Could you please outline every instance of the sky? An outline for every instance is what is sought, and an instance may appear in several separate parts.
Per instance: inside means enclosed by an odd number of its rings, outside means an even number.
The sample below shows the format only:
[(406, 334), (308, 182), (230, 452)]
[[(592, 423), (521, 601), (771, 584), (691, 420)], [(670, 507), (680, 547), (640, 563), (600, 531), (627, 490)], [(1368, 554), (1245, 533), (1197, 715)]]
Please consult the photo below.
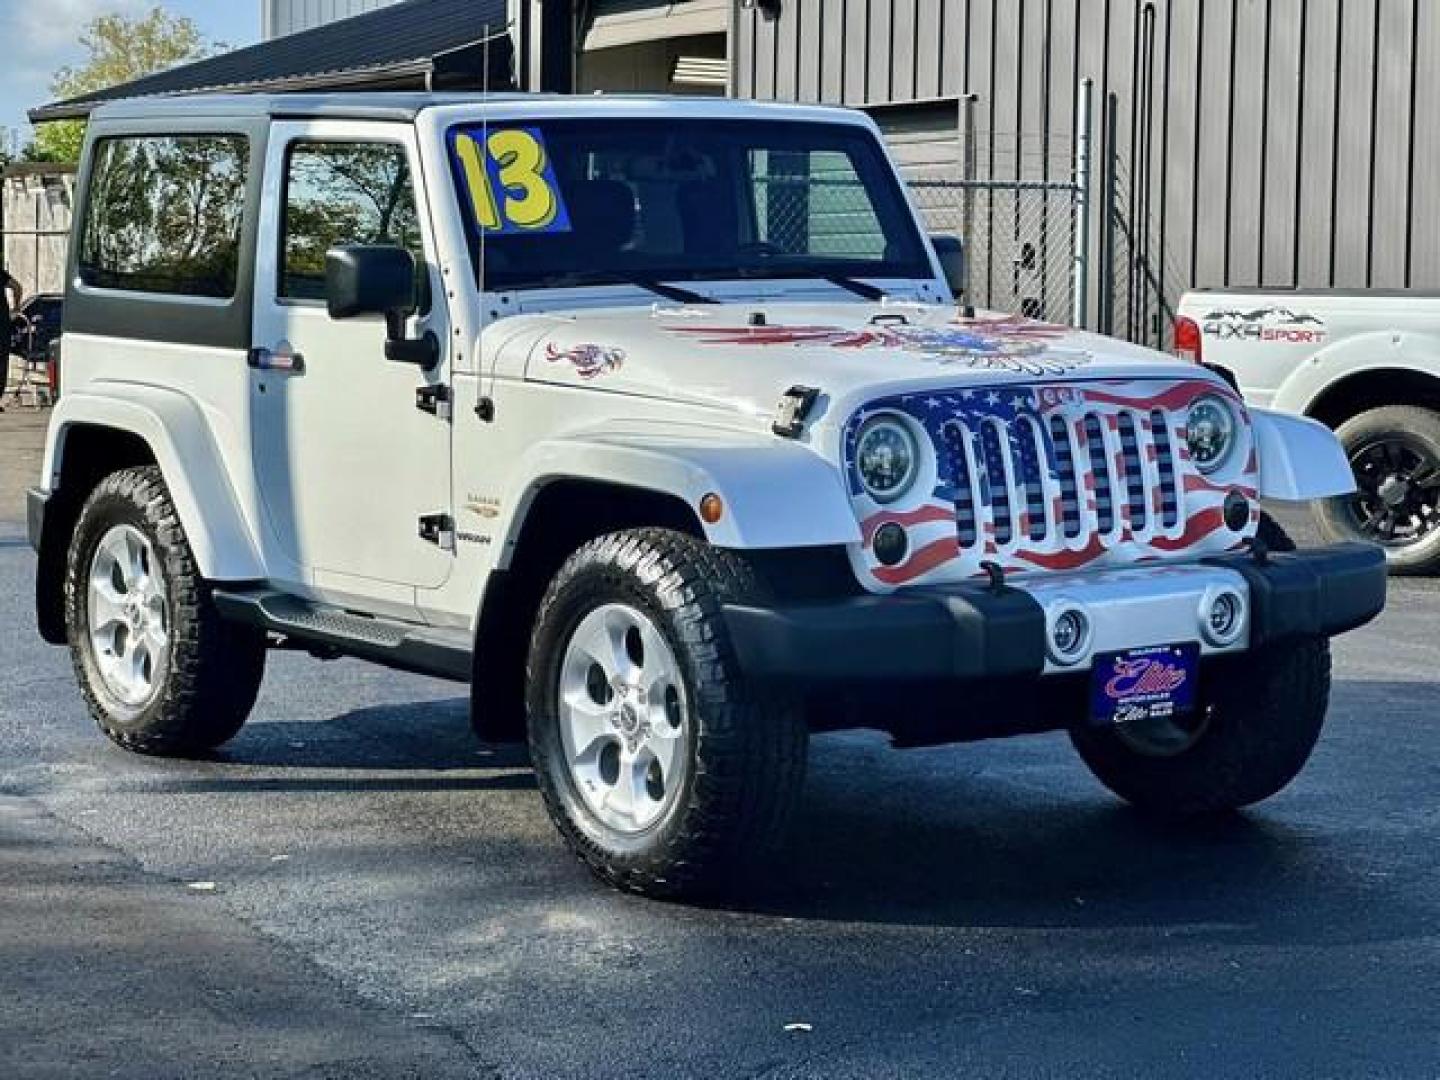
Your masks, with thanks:
[(0, 137), (7, 145), (16, 132), (23, 141), (31, 134), (25, 115), (27, 109), (49, 101), (49, 84), (56, 69), (85, 59), (78, 42), (79, 31), (95, 16), (113, 12), (140, 14), (157, 5), (175, 14), (191, 17), (206, 38), (238, 47), (259, 40), (261, 0), (0, 0)]

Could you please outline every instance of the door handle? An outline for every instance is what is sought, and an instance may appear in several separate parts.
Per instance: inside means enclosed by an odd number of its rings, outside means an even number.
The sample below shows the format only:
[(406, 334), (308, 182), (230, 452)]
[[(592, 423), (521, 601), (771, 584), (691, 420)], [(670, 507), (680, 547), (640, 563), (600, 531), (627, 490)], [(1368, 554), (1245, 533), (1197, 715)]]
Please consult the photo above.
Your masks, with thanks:
[(273, 349), (262, 347), (251, 348), (247, 355), (247, 363), (250, 368), (262, 371), (299, 375), (305, 374), (305, 363), (303, 354), (296, 352), (288, 342), (282, 342)]

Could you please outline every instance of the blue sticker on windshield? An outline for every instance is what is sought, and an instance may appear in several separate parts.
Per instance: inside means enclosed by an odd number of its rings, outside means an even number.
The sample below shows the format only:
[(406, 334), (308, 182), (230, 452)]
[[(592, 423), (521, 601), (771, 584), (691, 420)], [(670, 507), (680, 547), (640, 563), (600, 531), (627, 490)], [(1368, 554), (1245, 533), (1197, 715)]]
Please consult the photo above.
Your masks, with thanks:
[(471, 128), (451, 132), (451, 151), (471, 204), (474, 220), (480, 230), (504, 234), (531, 233), (564, 233), (572, 231), (571, 220), (540, 129), (522, 128)]

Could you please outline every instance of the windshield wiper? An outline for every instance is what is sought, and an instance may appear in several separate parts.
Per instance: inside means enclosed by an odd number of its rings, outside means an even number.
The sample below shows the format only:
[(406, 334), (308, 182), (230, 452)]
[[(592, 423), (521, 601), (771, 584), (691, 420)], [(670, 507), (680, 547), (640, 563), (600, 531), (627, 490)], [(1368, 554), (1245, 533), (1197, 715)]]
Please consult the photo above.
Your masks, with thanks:
[(624, 281), (656, 294), (666, 299), (685, 304), (716, 304), (720, 302), (713, 298), (688, 289), (643, 278), (626, 276)]
[(545, 277), (542, 286), (560, 288), (572, 286), (628, 284), (641, 288), (665, 299), (684, 304), (718, 304), (714, 298), (680, 287), (663, 283), (639, 276), (616, 272), (573, 272)]
[(885, 290), (878, 287), (856, 279), (840, 275), (826, 274), (819, 274), (821, 278), (829, 283), (846, 290), (864, 299), (874, 301), (883, 300), (887, 294)]
[(733, 271), (734, 276), (743, 280), (793, 280), (807, 278), (817, 278), (853, 293), (866, 300), (877, 301), (884, 299), (887, 294), (883, 289), (851, 277), (825, 272), (815, 268), (802, 266), (788, 267), (756, 266), (737, 266)]

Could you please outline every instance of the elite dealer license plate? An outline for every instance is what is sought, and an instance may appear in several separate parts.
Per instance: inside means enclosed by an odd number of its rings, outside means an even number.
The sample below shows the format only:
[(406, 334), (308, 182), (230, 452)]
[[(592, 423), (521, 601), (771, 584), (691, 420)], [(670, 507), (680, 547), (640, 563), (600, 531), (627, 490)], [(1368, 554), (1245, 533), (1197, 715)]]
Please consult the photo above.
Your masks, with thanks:
[(1201, 648), (1196, 642), (1135, 649), (1098, 656), (1093, 671), (1092, 696), (1092, 719), (1098, 725), (1139, 722), (1183, 716), (1195, 708)]

